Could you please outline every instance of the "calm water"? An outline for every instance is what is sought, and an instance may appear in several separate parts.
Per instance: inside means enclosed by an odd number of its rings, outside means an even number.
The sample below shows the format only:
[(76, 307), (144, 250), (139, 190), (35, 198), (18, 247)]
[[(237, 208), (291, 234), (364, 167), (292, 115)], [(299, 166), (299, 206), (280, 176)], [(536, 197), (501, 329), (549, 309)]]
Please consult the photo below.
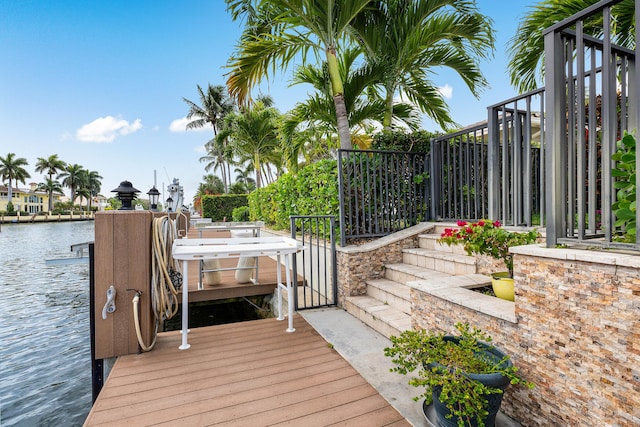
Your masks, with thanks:
[(0, 426), (81, 426), (91, 407), (91, 377), (89, 323), (89, 264), (53, 266), (45, 266), (45, 259), (73, 256), (69, 249), (72, 244), (94, 240), (94, 225), (92, 221), (69, 223), (31, 224), (3, 224), (0, 233), (0, 287), (2, 294), (0, 301)]

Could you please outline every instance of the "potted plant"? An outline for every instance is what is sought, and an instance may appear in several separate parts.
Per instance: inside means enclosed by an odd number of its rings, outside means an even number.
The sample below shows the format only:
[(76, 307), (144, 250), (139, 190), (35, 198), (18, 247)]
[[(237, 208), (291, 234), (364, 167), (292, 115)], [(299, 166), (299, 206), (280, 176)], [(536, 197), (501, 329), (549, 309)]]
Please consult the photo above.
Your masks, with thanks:
[(463, 244), (468, 255), (477, 254), (490, 256), (503, 261), (508, 271), (504, 272), (497, 272), (492, 274), (492, 283), (494, 292), (498, 297), (512, 301), (514, 300), (513, 275), (513, 256), (509, 251), (510, 247), (535, 243), (540, 234), (534, 229), (527, 232), (512, 232), (502, 228), (500, 221), (480, 220), (473, 223), (458, 221), (458, 229), (446, 228), (438, 240), (439, 243), (454, 244)]
[(443, 427), (456, 426), (493, 427), (502, 401), (503, 392), (509, 384), (522, 384), (532, 389), (533, 384), (521, 378), (507, 355), (490, 345), (491, 337), (477, 328), (472, 328), (468, 324), (456, 323), (456, 328), (460, 335), (454, 336), (422, 330), (407, 330), (400, 335), (391, 337), (392, 346), (384, 349), (385, 355), (391, 357), (395, 367), (390, 370), (404, 375), (417, 370), (417, 376), (410, 379), (409, 384), (416, 387), (424, 387), (424, 392), (413, 400), (425, 399), (423, 407), (426, 417), (428, 406), (432, 401), (439, 425)]

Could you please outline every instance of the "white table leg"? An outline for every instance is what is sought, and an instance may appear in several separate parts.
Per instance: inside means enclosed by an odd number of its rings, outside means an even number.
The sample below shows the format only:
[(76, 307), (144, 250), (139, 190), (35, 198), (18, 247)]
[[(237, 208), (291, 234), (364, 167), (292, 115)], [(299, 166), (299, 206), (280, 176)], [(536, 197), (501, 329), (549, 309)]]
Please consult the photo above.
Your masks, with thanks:
[[(288, 323), (288, 327), (287, 332), (295, 332), (293, 325), (294, 299), (291, 276), (290, 269), (290, 262), (289, 258), (293, 255), (285, 255), (285, 271), (287, 288), (288, 298), (288, 317), (289, 315)], [(297, 288), (295, 291), (297, 292)]]
[(277, 272), (277, 284), (276, 288), (278, 293), (277, 297), (278, 303), (278, 315), (277, 320), (284, 320), (285, 318), (282, 309), (282, 289), (283, 287), (281, 273), (280, 254), (277, 254), (277, 266), (276, 264)]
[(190, 346), (187, 341), (188, 329), (188, 261), (184, 259), (183, 264), (183, 273), (182, 296), (182, 331), (181, 329), (182, 337), (182, 343), (179, 347), (180, 350), (185, 350), (191, 347)]

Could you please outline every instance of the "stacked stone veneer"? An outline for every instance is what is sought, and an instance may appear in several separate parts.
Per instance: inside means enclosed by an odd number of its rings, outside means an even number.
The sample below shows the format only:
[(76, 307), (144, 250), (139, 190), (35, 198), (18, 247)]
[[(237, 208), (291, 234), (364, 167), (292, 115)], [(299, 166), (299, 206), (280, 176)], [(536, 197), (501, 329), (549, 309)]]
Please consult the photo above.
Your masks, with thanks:
[(418, 247), (418, 236), (428, 232), (434, 228), (433, 224), (422, 223), (393, 234), (359, 246), (348, 246), (336, 249), (336, 253), (338, 288), (338, 305), (343, 307), (345, 298), (351, 296), (366, 295), (366, 281), (384, 277), (386, 264), (402, 263), (403, 249), (414, 248)]
[(503, 410), (526, 426), (640, 426), (640, 256), (583, 250), (547, 248), (534, 245), (515, 248), (516, 323), (505, 321), (453, 303), (416, 288), (412, 288), (413, 321), (415, 327), (453, 332), (455, 322), (465, 322), (479, 327), (492, 335), (495, 344), (508, 353), (525, 378), (537, 384), (532, 390), (512, 385), (505, 395)]

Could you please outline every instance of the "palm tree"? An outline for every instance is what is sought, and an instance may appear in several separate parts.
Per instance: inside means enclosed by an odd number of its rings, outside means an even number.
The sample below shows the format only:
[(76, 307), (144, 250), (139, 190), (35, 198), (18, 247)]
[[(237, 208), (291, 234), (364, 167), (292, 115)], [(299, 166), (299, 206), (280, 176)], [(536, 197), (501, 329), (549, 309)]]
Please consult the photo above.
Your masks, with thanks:
[(21, 158), (16, 158), (14, 153), (8, 153), (6, 157), (0, 156), (0, 176), (4, 182), (7, 179), (9, 183), (8, 188), (8, 203), (12, 205), (12, 183), (15, 179), (16, 187), (19, 182), (26, 183), (26, 179), (30, 178), (30, 174), (22, 167), (28, 165), (27, 159)]
[(241, 157), (250, 158), (256, 175), (256, 187), (260, 188), (264, 180), (262, 176), (263, 164), (272, 163), (278, 167), (282, 157), (278, 151), (279, 145), (277, 122), (280, 116), (275, 108), (266, 106), (262, 101), (257, 101), (253, 107), (244, 109), (240, 112), (228, 116), (224, 128), (220, 134), (228, 137), (234, 152)]
[[(35, 166), (35, 171), (41, 173), (46, 173), (49, 177), (49, 181), (53, 181), (53, 175), (61, 171), (66, 167), (66, 163), (58, 158), (57, 153), (46, 158), (37, 157), (37, 162)], [(51, 212), (53, 208), (53, 192), (49, 190), (49, 196), (48, 211)]]
[(400, 95), (405, 96), (444, 129), (454, 124), (445, 100), (430, 78), (436, 68), (447, 68), (457, 72), (474, 96), (478, 97), (481, 89), (489, 86), (480, 69), (479, 61), (493, 53), (494, 39), (491, 19), (479, 13), (475, 0), (396, 0), (375, 2), (376, 8), (360, 14), (353, 23), (361, 41), (368, 66), (378, 75), (385, 101), (384, 129), (390, 131), (394, 114), (394, 98)]
[(247, 192), (252, 192), (255, 188), (255, 179), (251, 178), (250, 174), (253, 169), (251, 163), (248, 167), (242, 168), (237, 167), (233, 170), (236, 174), (236, 182), (243, 184)]
[[(337, 131), (335, 109), (328, 81), (326, 64), (320, 67), (309, 65), (299, 67), (294, 74), (291, 84), (311, 84), (316, 91), (305, 101), (297, 104), (285, 117), (282, 125), (283, 147), (288, 168), (296, 172), (299, 153), (304, 152), (306, 161), (316, 157), (321, 157), (334, 147), (333, 138)], [(360, 51), (355, 48), (348, 48), (343, 50), (339, 58), (340, 74), (344, 84), (344, 99), (349, 119), (351, 138), (354, 142), (361, 141), (368, 128), (374, 124), (382, 124), (385, 112), (385, 102), (373, 89), (379, 81), (379, 76), (371, 71), (369, 66), (356, 67)], [(393, 113), (395, 121), (410, 129), (417, 129), (419, 125), (419, 111), (410, 104), (400, 102), (395, 105)]]
[(211, 174), (203, 176), (204, 182), (200, 183), (197, 192), (196, 196), (200, 197), (207, 194), (221, 194), (225, 192), (224, 186), (221, 180), (218, 176)]
[(63, 188), (61, 184), (58, 180), (54, 180), (50, 177), (47, 177), (44, 183), (39, 183), (37, 189), (41, 191), (46, 191), (49, 195), (49, 212), (53, 211), (52, 205), (53, 207), (53, 193), (63, 194)]
[[(186, 117), (191, 121), (187, 124), (186, 129), (195, 129), (210, 125), (212, 127), (215, 139), (226, 115), (230, 114), (234, 109), (234, 105), (232, 99), (227, 95), (225, 87), (221, 85), (213, 86), (209, 84), (206, 93), (199, 84), (197, 85), (201, 106), (183, 97), (184, 102), (189, 106), (189, 111)], [(226, 163), (227, 158), (219, 165), (222, 169), (223, 181), (225, 184), (225, 189), (227, 189), (227, 176), (230, 177), (230, 168)], [(221, 141), (224, 149), (224, 141)]]
[(104, 178), (96, 171), (87, 171), (86, 176), (86, 180), (85, 184), (88, 195), (88, 208), (91, 212), (93, 198), (97, 196), (100, 192), (101, 188), (101, 180)]
[(226, 142), (226, 134), (223, 133), (218, 135), (206, 143), (204, 148), (207, 150), (207, 154), (199, 158), (200, 163), (206, 163), (205, 168), (205, 172), (215, 171), (221, 171), (222, 181), (224, 190), (222, 192), (227, 192), (229, 187), (227, 177), (226, 166), (229, 166), (231, 155), (229, 154), (230, 150)]
[[(550, 26), (579, 12), (598, 2), (599, 0), (543, 0), (530, 7), (530, 12), (522, 18), (518, 26), (515, 36), (511, 39), (508, 54), (510, 58), (508, 67), (510, 76), (511, 84), (521, 93), (536, 89), (543, 82), (544, 64), (544, 42), (543, 31)], [(624, 0), (612, 7), (611, 12), (615, 24), (612, 30), (612, 39), (614, 43), (630, 48), (635, 48), (635, 20), (634, 16), (635, 6), (634, 0)], [(597, 14), (586, 21), (583, 29), (585, 33), (598, 38), (602, 37), (602, 14)]]
[(246, 18), (246, 23), (237, 52), (231, 58), (228, 65), (231, 70), (227, 83), (230, 94), (242, 104), (248, 102), (250, 89), (264, 77), (268, 77), (269, 70), (279, 67), (286, 69), (291, 62), (300, 57), (305, 64), (307, 55), (311, 51), (318, 58), (324, 57), (327, 62), (341, 148), (348, 149), (352, 148), (347, 110), (345, 105), (343, 84), (339, 71), (337, 56), (340, 46), (352, 33), (350, 25), (355, 17), (371, 4), (371, 0), (329, 0), (323, 1), (303, 0), (226, 0), (233, 19)]
[(76, 190), (82, 186), (86, 178), (86, 171), (81, 165), (75, 164), (68, 164), (64, 171), (58, 175), (60, 178), (64, 178), (62, 184), (71, 190), (71, 198), (72, 206), (75, 202), (76, 196)]

